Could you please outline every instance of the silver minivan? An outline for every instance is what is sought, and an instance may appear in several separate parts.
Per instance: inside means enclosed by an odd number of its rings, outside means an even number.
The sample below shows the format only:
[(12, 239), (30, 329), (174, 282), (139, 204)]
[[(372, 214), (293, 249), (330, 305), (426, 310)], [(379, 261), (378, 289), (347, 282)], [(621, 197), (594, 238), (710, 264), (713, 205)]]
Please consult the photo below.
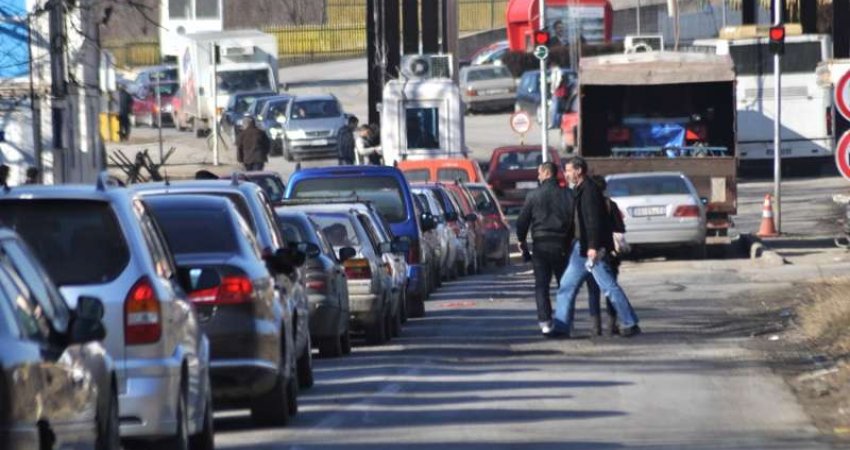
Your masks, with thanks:
[(195, 313), (178, 281), (177, 272), (170, 250), (146, 204), (136, 195), (124, 188), (110, 186), (103, 176), (96, 186), (78, 185), (19, 187), (0, 192), (0, 221), (20, 234), (43, 264), (73, 308), (75, 300), (83, 296), (101, 298), (104, 305), (103, 321), (107, 332), (104, 345), (115, 362), (118, 384), (120, 431), (122, 439), (145, 441), (166, 439), (169, 448), (213, 449), (214, 445), (209, 367), (209, 344), (199, 327)]

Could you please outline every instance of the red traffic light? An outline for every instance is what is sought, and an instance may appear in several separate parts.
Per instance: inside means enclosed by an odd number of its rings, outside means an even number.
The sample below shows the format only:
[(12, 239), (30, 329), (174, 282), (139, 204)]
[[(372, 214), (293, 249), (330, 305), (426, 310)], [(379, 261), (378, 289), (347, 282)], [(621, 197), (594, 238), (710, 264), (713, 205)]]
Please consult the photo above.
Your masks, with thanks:
[(769, 37), (771, 41), (784, 41), (785, 35), (785, 30), (784, 26), (774, 26), (770, 28), (769, 33)]
[(543, 30), (538, 30), (534, 32), (534, 41), (536, 45), (548, 45), (550, 37), (548, 32)]

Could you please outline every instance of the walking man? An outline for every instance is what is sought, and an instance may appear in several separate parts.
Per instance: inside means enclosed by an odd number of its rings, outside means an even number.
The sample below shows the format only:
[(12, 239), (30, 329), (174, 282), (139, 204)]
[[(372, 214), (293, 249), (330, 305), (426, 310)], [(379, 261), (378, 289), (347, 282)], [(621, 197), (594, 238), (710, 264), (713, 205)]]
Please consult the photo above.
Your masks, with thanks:
[(553, 277), (558, 280), (566, 267), (568, 255), (567, 250), (571, 223), (572, 198), (568, 190), (560, 187), (557, 180), (557, 166), (550, 161), (540, 165), (538, 169), (538, 180), (542, 184), (528, 195), (517, 221), (517, 236), (520, 248), (525, 253), (529, 252), (526, 240), (530, 229), (533, 241), (532, 250), (532, 261), (535, 278), (535, 293), (539, 325), (544, 335), (552, 334), (552, 311), (550, 295), (550, 284)]
[(118, 96), (118, 101), (119, 137), (120, 141), (127, 141), (129, 138), (131, 125), (130, 124), (130, 114), (132, 114), (134, 100), (132, 95), (127, 90), (125, 85), (121, 84), (119, 87)]
[(338, 155), (339, 165), (353, 165), (355, 161), (355, 138), (354, 133), (358, 126), (359, 122), (356, 116), (350, 116), (347, 121), (346, 125), (340, 128), (338, 135)]
[(268, 155), (270, 151), (270, 141), (264, 132), (256, 127), (253, 117), (244, 117), (244, 127), (237, 137), (237, 161), (243, 164), (246, 171), (262, 171), (265, 163), (268, 159)]
[(573, 227), (573, 242), (569, 251), (569, 262), (560, 282), (558, 293), (552, 334), (569, 337), (575, 300), (581, 284), (591, 275), (604, 294), (610, 299), (620, 321), (620, 336), (631, 337), (641, 333), (637, 318), (626, 295), (619, 285), (607, 260), (607, 253), (614, 250), (613, 232), (608, 215), (606, 202), (598, 186), (589, 179), (587, 163), (582, 157), (574, 157), (565, 164), (565, 171), (567, 179), (574, 190)]

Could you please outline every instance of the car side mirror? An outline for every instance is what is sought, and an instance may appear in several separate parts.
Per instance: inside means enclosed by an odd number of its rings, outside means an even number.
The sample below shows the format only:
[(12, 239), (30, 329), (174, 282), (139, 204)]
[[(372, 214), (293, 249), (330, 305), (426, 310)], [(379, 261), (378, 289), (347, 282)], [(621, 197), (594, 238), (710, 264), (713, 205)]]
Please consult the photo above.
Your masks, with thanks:
[(313, 243), (307, 242), (301, 242), (296, 244), (297, 250), (305, 254), (307, 257), (312, 258), (318, 257), (321, 253), (319, 246)]
[(437, 223), (435, 218), (432, 214), (428, 213), (423, 213), (421, 220), (422, 228), (423, 232), (427, 232), (432, 230), (437, 227)]
[(96, 297), (82, 296), (78, 299), (73, 322), (70, 331), (70, 343), (81, 344), (94, 341), (102, 341), (106, 336), (106, 329), (102, 321), (104, 313), (104, 307), (102, 301)]
[(344, 247), (339, 250), (339, 258), (340, 262), (344, 262), (355, 257), (357, 252), (354, 248), (350, 247)]
[(464, 216), (464, 220), (468, 222), (474, 222), (478, 220), (479, 219), (478, 215), (474, 213), (471, 213)]

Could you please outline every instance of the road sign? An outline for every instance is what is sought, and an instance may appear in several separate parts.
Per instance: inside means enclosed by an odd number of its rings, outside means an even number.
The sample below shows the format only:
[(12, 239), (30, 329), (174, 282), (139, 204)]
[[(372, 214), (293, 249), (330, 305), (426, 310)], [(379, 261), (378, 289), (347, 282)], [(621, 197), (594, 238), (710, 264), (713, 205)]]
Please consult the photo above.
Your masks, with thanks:
[(540, 45), (535, 48), (534, 52), (534, 56), (541, 60), (543, 60), (547, 59), (549, 54), (549, 50), (547, 46), (541, 45)]
[(848, 129), (840, 139), (836, 147), (835, 157), (836, 159), (836, 164), (839, 171), (846, 179), (850, 180), (850, 131)]
[(836, 85), (834, 97), (835, 97), (835, 102), (838, 110), (845, 119), (850, 120), (850, 70), (841, 77)]
[(528, 113), (524, 111), (518, 111), (511, 115), (510, 124), (513, 130), (518, 134), (523, 135), (527, 133), (530, 129), (531, 125), (531, 119)]

